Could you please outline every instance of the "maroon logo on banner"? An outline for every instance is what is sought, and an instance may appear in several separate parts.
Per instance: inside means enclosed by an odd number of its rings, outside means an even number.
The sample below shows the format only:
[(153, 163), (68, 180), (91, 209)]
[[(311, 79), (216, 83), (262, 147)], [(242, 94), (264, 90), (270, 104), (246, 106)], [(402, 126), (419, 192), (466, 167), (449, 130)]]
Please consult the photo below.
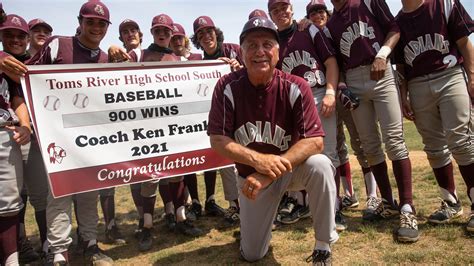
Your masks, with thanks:
[(60, 165), (64, 157), (66, 157), (66, 151), (62, 148), (58, 146), (56, 146), (54, 142), (50, 144), (49, 143), (48, 148), (47, 148), (50, 160), (50, 163), (54, 164), (58, 163)]

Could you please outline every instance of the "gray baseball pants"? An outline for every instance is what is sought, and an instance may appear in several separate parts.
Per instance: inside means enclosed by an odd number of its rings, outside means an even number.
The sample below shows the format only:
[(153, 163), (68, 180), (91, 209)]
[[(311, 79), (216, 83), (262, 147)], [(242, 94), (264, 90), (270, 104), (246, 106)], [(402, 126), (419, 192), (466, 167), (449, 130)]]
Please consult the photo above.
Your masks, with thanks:
[[(335, 242), (339, 237), (335, 228), (335, 210), (336, 188), (334, 179), (335, 169), (330, 160), (325, 155), (319, 154), (310, 157), (302, 164), (294, 168), (292, 172), (283, 175), (266, 188), (260, 191), (256, 199), (251, 200), (241, 194), (239, 197), (240, 205), (241, 238), (240, 247), (242, 256), (248, 261), (255, 261), (264, 257), (268, 251), (271, 237), (271, 229), (281, 197), (285, 191), (290, 190), (295, 191), (306, 190), (309, 197), (309, 206), (313, 219), (313, 228), (315, 232), (315, 239), (329, 243)], [(245, 180), (239, 177), (238, 182), (240, 190)]]
[(422, 76), (413, 79), (408, 82), (409, 97), (415, 117), (415, 124), (423, 140), (424, 148), (430, 164), (432, 168), (439, 168), (451, 163), (450, 155), (452, 154), (454, 158), (459, 165), (468, 165), (474, 163), (474, 152), (473, 115), (470, 107), (471, 105), (463, 73), (463, 71), (459, 65), (445, 70)]
[(20, 147), (13, 139), (13, 132), (5, 128), (0, 128), (0, 141), (1, 145), (0, 152), (0, 216), (12, 216), (17, 214), (22, 209), (24, 205), (20, 196), (20, 194), (23, 184), (23, 169), (21, 152)]
[(95, 240), (97, 239), (97, 230), (98, 218), (97, 205), (98, 191), (89, 192), (54, 199), (50, 192), (48, 198), (48, 203), (46, 211), (48, 231), (48, 240), (50, 244), (51, 252), (55, 254), (67, 251), (72, 239), (70, 236), (72, 225), (71, 209), (73, 198), (74, 197), (77, 202), (77, 221), (80, 235), (84, 241)]
[(408, 151), (404, 140), (402, 118), (398, 91), (395, 82), (392, 69), (388, 67), (383, 78), (378, 81), (370, 80), (370, 70), (371, 66), (367, 65), (348, 70), (346, 73), (346, 82), (351, 91), (360, 98), (360, 106), (351, 112), (362, 143), (362, 146), (370, 166), (382, 163), (385, 159), (385, 155), (382, 149), (382, 140), (385, 145), (385, 149), (390, 160), (400, 160), (408, 158)]
[(40, 149), (35, 135), (32, 135), (30, 143), (21, 147), (22, 152), (23, 156), (24, 170), (24, 182), (31, 205), (33, 206), (36, 212), (42, 211), (46, 209), (47, 204), (48, 186), (48, 179), (44, 163)]

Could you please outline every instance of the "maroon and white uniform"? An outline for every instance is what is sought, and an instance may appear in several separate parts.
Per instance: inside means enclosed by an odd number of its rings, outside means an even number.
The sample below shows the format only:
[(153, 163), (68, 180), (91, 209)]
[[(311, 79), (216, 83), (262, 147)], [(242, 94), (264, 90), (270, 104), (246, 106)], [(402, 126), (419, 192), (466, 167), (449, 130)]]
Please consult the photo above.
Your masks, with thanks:
[(80, 43), (77, 37), (70, 37), (54, 36), (46, 42), (40, 52), (39, 52), (26, 63), (30, 65), (55, 64), (69, 64), (92, 63), (107, 63), (108, 61), (107, 54), (100, 49), (89, 49)]
[[(451, 206), (455, 205), (460, 206), (456, 193), (451, 155), (456, 161), (467, 188), (467, 193), (472, 202), (474, 198), (474, 145), (472, 141), (474, 135), (472, 126), (473, 122), (472, 109), (461, 64), (466, 60), (474, 60), (470, 58), (463, 59), (456, 42), (462, 38), (468, 37), (474, 30), (474, 22), (462, 5), (459, 0), (425, 0), (423, 4), (414, 11), (407, 13), (400, 11), (395, 20), (400, 28), (400, 38), (396, 52), (397, 63), (403, 65), (408, 88), (408, 95), (415, 120), (414, 121), (418, 131), (422, 137), (425, 151), (439, 185), (442, 199)], [(427, 219), (431, 222), (436, 223), (447, 222), (450, 218), (440, 221), (434, 213)], [(474, 232), (474, 223), (469, 223), (466, 230)], [(474, 204), (470, 207), (474, 213)]]
[[(250, 83), (246, 68), (223, 76), (215, 86), (209, 118), (208, 135), (227, 136), (241, 145), (261, 153), (279, 155), (285, 153), (293, 145), (301, 139), (324, 136), (324, 134), (310, 88), (304, 79), (275, 69), (272, 81), (265, 87), (255, 87)], [(267, 253), (271, 236), (271, 226), (275, 218), (280, 199), (285, 191), (290, 190), (296, 191), (304, 189), (309, 193), (309, 207), (314, 218), (313, 223), (317, 240), (331, 244), (339, 238), (335, 230), (334, 213), (335, 197), (334, 168), (326, 156), (319, 154), (309, 157), (301, 164), (293, 168), (293, 172), (284, 174), (260, 192), (255, 200), (251, 200), (241, 194), (239, 196), (240, 207), (241, 237), (240, 248), (242, 256), (248, 261), (255, 261), (262, 258)], [(236, 162), (236, 166), (239, 174), (238, 183), (241, 188), (245, 177), (257, 171), (250, 166)]]
[(397, 63), (404, 63), (405, 77), (408, 81), (413, 78), (449, 68), (463, 63), (463, 59), (456, 45), (456, 41), (461, 38), (470, 35), (474, 30), (474, 23), (472, 19), (459, 1), (448, 1), (453, 2), (451, 7), (445, 5), (447, 1), (442, 0), (426, 0), (423, 5), (413, 12), (407, 13), (400, 11), (395, 19), (401, 31), (401, 35), (398, 44), (397, 59)]
[[(222, 135), (227, 136), (244, 146), (267, 154), (282, 154), (297, 141), (302, 138), (325, 136), (315, 107), (311, 90), (307, 90), (307, 86), (302, 85), (305, 81), (300, 78), (275, 70), (274, 78), (267, 88), (256, 88), (252, 86), (248, 78), (246, 70), (242, 70), (228, 74), (217, 83), (212, 100), (212, 107), (209, 113), (208, 135)], [(240, 176), (244, 177), (256, 171), (251, 167), (237, 162), (236, 166)]]
[(366, 1), (360, 0), (347, 0), (344, 6), (338, 11), (334, 10), (333, 14), (326, 25), (329, 31), (335, 46), (339, 52), (340, 60), (342, 60), (342, 66), (345, 71), (359, 66), (372, 64), (376, 54), (383, 45), (387, 33), (393, 31), (398, 33), (399, 30), (385, 1), (379, 0), (370, 0)]
[(186, 59), (191, 61), (192, 60), (203, 60), (203, 58), (201, 54), (194, 53), (190, 53), (190, 54)]
[(204, 60), (212, 60), (217, 59), (220, 57), (226, 57), (232, 59), (236, 59), (242, 66), (243, 64), (242, 56), (241, 54), (239, 45), (230, 43), (222, 43), (222, 44), (218, 46), (217, 51), (214, 55), (209, 55), (204, 51), (203, 61)]

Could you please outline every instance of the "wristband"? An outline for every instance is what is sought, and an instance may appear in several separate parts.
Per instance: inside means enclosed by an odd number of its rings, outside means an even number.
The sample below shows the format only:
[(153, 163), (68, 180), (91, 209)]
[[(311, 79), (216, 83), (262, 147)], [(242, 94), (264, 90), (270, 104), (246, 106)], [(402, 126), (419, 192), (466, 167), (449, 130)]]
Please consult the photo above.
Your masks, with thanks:
[(327, 89), (325, 95), (330, 95), (335, 96), (335, 90), (331, 89)]
[(376, 58), (380, 58), (386, 60), (387, 58), (390, 54), (392, 50), (389, 46), (382, 46), (380, 50), (378, 52), (376, 56)]

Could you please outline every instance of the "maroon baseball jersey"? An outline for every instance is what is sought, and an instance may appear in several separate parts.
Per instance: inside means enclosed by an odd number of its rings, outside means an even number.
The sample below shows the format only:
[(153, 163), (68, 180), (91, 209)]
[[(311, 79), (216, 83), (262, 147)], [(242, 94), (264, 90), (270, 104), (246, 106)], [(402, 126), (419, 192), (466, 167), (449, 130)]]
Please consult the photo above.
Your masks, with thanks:
[[(301, 138), (324, 136), (324, 134), (310, 88), (305, 80), (299, 77), (285, 73), (279, 70), (275, 69), (272, 81), (265, 87), (254, 87), (250, 82), (245, 68), (224, 76), (217, 83), (213, 94), (211, 108), (209, 115), (208, 135), (222, 135), (231, 138), (240, 144), (256, 151), (267, 154), (282, 154)], [(235, 162), (240, 176), (245, 177), (256, 171), (253, 167)]]
[(340, 10), (334, 12), (327, 24), (328, 30), (342, 62), (344, 70), (355, 68), (359, 66), (372, 64), (375, 56), (383, 44), (388, 32), (399, 32), (398, 26), (395, 22), (389, 8), (384, 0), (347, 0)]
[(219, 50), (213, 55), (208, 55), (205, 51), (204, 54), (203, 60), (210, 60), (217, 59), (220, 57), (226, 57), (232, 59), (236, 59), (242, 66), (243, 64), (242, 56), (241, 54), (239, 45), (230, 43), (222, 43), (217, 49)]
[(11, 107), (11, 102), (13, 97), (17, 96), (22, 97), (21, 89), (20, 85), (14, 82), (3, 73), (1, 73), (0, 76), (0, 126), (4, 126), (10, 124), (15, 124), (19, 122), (17, 117)]
[(325, 73), (326, 71), (324, 63), (327, 59), (335, 54), (334, 48), (325, 35), (319, 28), (312, 24), (307, 30), (303, 31), (297, 30), (297, 25), (295, 21), (290, 28), (279, 32), (280, 43), (279, 57), (280, 59), (276, 67), (284, 72), (299, 76), (305, 79), (311, 87), (325, 87), (326, 83)]
[(31, 65), (54, 64), (70, 64), (93, 63), (107, 63), (108, 61), (107, 54), (100, 49), (89, 49), (80, 43), (77, 37), (66, 37), (54, 36), (47, 41), (42, 47), (40, 51), (33, 56), (33, 57), (25, 63)]
[(203, 58), (201, 54), (194, 53), (190, 53), (190, 54), (187, 58), (187, 60), (203, 60)]
[(153, 43), (146, 49), (141, 50), (139, 56), (136, 52), (136, 50), (132, 50), (129, 54), (132, 59), (130, 60), (133, 62), (147, 62), (170, 61), (179, 61), (179, 58), (173, 54), (172, 50), (168, 48), (159, 47), (159, 46)]
[(472, 19), (461, 4), (459, 0), (425, 0), (424, 4), (414, 11), (409, 13), (405, 13), (400, 11), (395, 20), (400, 29), (401, 35), (396, 51), (396, 58), (397, 63), (404, 64), (406, 79), (410, 79), (461, 64), (463, 59), (459, 51), (457, 50), (456, 41), (463, 37), (468, 36), (474, 31), (474, 23)]

